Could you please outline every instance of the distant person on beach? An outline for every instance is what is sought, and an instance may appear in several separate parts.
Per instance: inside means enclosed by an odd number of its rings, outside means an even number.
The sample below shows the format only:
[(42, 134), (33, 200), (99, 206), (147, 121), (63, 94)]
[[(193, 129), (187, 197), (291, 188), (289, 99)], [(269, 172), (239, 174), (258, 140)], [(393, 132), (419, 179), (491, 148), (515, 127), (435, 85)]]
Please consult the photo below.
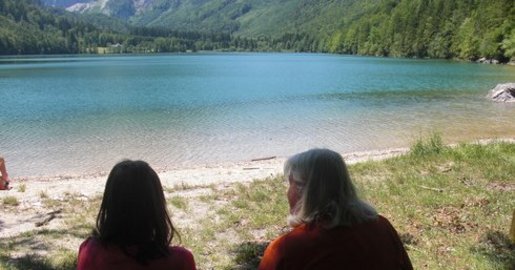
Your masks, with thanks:
[(284, 174), (290, 183), (287, 193), (290, 210), (288, 221), (293, 230), (271, 242), (266, 249), (258, 269), (262, 270), (283, 269), (314, 269), (318, 270), (337, 269), (413, 269), (411, 262), (395, 229), (386, 218), (378, 214), (375, 209), (360, 199), (352, 182), (343, 159), (339, 153), (326, 149), (313, 149), (293, 156), (286, 161), (284, 168)]
[(183, 247), (170, 246), (172, 240), (177, 232), (170, 219), (161, 183), (157, 174), (146, 162), (126, 160), (115, 165), (108, 176), (102, 201), (96, 222), (96, 227), (91, 236), (82, 243), (79, 250), (77, 270), (90, 269), (96, 270), (109, 269), (162, 269), (195, 270), (196, 268), (192, 253)]
[(8, 190), (10, 181), (8, 175), (5, 163), (5, 159), (1, 156), (0, 157), (0, 171), (1, 175), (0, 190)]

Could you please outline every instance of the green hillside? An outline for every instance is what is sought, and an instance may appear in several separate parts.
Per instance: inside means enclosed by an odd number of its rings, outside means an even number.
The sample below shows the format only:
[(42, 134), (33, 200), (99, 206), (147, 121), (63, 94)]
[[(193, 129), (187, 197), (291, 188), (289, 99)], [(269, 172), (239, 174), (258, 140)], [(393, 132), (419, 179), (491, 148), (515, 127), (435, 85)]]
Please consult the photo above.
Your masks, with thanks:
[[(180, 52), (200, 50), (221, 50), (238, 49), (232, 44), (230, 35), (222, 33), (202, 33), (191, 31), (178, 31), (162, 28), (134, 27), (126, 24), (116, 19), (99, 14), (78, 15), (61, 10), (42, 7), (38, 0), (1, 0), (0, 5), (0, 55), (39, 54), (111, 53), (141, 53)], [(257, 48), (253, 42), (243, 39), (234, 39), (235, 42), (240, 40), (239, 46), (248, 46), (248, 48)]]
[(347, 17), (343, 20), (342, 27), (332, 34), (330, 40), (326, 40), (327, 49), (331, 52), (388, 56), (476, 59), (480, 57), (494, 58), (504, 60), (515, 57), (515, 9), (513, 0), (383, 0), (374, 5), (364, 9), (365, 11), (361, 16)]
[(144, 26), (155, 26), (166, 27), (178, 30), (199, 31), (230, 32), (238, 35), (250, 37), (267, 36), (277, 37), (286, 33), (297, 32), (309, 32), (313, 33), (321, 31), (327, 33), (335, 31), (342, 21), (340, 19), (348, 15), (354, 9), (353, 4), (364, 1), (348, 0), (332, 0), (324, 1), (302, 0), (188, 0), (181, 1), (165, 0), (156, 0), (151, 9), (128, 19), (133, 24)]
[(266, 1), (252, 0), (243, 1), (209, 0), (199, 1), (189, 0), (178, 3), (157, 17), (150, 19), (144, 13), (132, 22), (170, 27), (175, 29), (209, 31), (228, 31), (239, 36), (254, 38), (266, 36), (278, 39), (290, 34), (294, 34), (313, 37), (312, 43), (293, 46), (296, 50), (384, 56), (477, 59), (481, 57), (493, 58), (505, 61), (515, 56), (515, 12), (514, 1), (510, 0), (369, 0), (362, 1), (348, 0), (317, 1), (309, 0), (270, 0)]
[[(428, 58), (455, 58), (473, 60), (483, 57), (507, 62), (515, 57), (515, 9), (513, 0), (330, 0), (322, 1), (302, 0), (154, 0), (144, 9), (136, 11), (132, 0), (110, 1), (106, 4), (114, 17), (109, 17), (93, 12), (81, 15), (40, 7), (37, 0), (3, 0), (0, 4), (0, 54), (44, 53), (72, 53), (97, 52), (96, 48), (118, 43), (122, 45), (116, 52), (168, 52), (192, 50), (329, 52), (334, 53), (384, 56)], [(27, 29), (18, 36), (22, 29)]]
[(60, 16), (43, 10), (36, 6), (33, 1), (25, 0), (2, 0), (0, 4), (0, 54), (29, 54), (40, 53), (44, 54), (63, 53), (74, 53), (79, 52), (79, 43), (77, 38), (85, 32), (91, 31), (88, 26), (77, 21), (72, 24), (71, 14), (68, 14)]
[(254, 39), (266, 39), (270, 50), (315, 51), (350, 54), (428, 58), (455, 58), (475, 60), (481, 57), (506, 61), (515, 56), (515, 9), (513, 0), (330, 0), (324, 1), (300, 0), (157, 0), (151, 9), (130, 18), (129, 23), (145, 26), (158, 26), (182, 31), (225, 32), (236, 36)]

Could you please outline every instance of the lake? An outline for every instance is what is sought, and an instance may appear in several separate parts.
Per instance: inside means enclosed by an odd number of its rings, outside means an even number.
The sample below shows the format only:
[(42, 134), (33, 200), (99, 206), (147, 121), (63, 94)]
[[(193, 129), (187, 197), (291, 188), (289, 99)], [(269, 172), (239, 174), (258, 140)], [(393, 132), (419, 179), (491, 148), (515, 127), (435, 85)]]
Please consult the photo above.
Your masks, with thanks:
[(515, 133), (515, 104), (495, 104), (484, 97), (490, 89), (500, 82), (515, 81), (515, 66), (487, 65), (439, 60), (420, 60), (317, 54), (287, 54), (222, 53), (216, 54), (175, 54), (140, 56), (78, 56), (0, 57), (0, 152), (5, 158), (12, 178), (66, 175), (87, 175), (107, 171), (122, 158), (143, 159), (159, 170), (246, 160), (270, 156), (287, 156), (312, 147), (328, 147), (344, 153), (348, 152), (408, 146), (417, 138), (439, 131), (445, 142), (473, 141), (482, 138), (513, 137)]

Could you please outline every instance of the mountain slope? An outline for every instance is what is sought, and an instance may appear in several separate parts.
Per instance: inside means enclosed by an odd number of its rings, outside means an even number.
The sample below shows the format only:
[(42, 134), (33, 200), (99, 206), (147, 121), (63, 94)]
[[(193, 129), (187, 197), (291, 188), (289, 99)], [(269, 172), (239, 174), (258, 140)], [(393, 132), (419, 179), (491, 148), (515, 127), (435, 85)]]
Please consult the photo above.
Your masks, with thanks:
[(343, 26), (331, 35), (331, 39), (325, 41), (329, 52), (386, 56), (401, 56), (425, 58), (458, 58), (475, 60), (481, 57), (493, 58), (505, 61), (515, 56), (515, 2), (511, 0), (434, 0), (430, 1), (420, 0), (383, 0), (365, 10), (362, 15), (351, 18), (344, 18)]
[(266, 35), (281, 35), (287, 32), (303, 32), (307, 26), (312, 29), (311, 22), (319, 22), (318, 27), (329, 28), (323, 32), (334, 31), (339, 22), (335, 19), (346, 15), (347, 11), (358, 0), (329, 0), (325, 1), (303, 0), (88, 0), (44, 0), (43, 2), (48, 5), (58, 2), (69, 10), (82, 13), (101, 13), (124, 19), (134, 25), (142, 26), (165, 27), (176, 30), (187, 31), (228, 32), (249, 36)]
[[(367, 55), (427, 58), (457, 58), (474, 60), (483, 57), (505, 61), (515, 58), (515, 2), (511, 0), (281, 0), (88, 0), (42, 0), (48, 4), (61, 5), (83, 6), (82, 15), (75, 20), (88, 23), (105, 32), (113, 31), (124, 35), (107, 34), (111, 39), (99, 38), (90, 39), (86, 44), (106, 46), (107, 42), (142, 48), (146, 51), (200, 50), (222, 49), (226, 50), (309, 51)], [(65, 47), (75, 43), (72, 37), (82, 40), (86, 35), (82, 26), (68, 31), (59, 22), (60, 36), (54, 35), (52, 40), (58, 43), (65, 39)], [(32, 38), (21, 33), (19, 37), (9, 33), (9, 38), (1, 41), (5, 43), (20, 39), (33, 41), (37, 43), (45, 42), (48, 37)], [(54, 34), (54, 28), (45, 28), (38, 19), (32, 18), (29, 22), (28, 31), (48, 31)], [(19, 15), (6, 16), (8, 28), (23, 32), (25, 20), (16, 19), (14, 25), (11, 21)], [(0, 4), (25, 2), (30, 0), (2, 0)], [(112, 17), (93, 17), (108, 13)], [(122, 18), (126, 25), (113, 18)], [(67, 19), (72, 15), (62, 13)], [(131, 35), (138, 35), (136, 41)], [(6, 35), (2, 28), (1, 35)], [(43, 48), (42, 53), (49, 51)], [(136, 30), (129, 29), (138, 26)], [(117, 25), (115, 30), (112, 25)]]
[(84, 34), (88, 31), (94, 31), (94, 27), (74, 20), (70, 14), (62, 15), (54, 14), (47, 10), (40, 8), (35, 0), (1, 0), (0, 5), (0, 54), (23, 54), (46, 53), (75, 53), (79, 52), (78, 47), (79, 46), (77, 37)]
[[(309, 32), (314, 33), (319, 32), (320, 28), (327, 28), (324, 32), (334, 31), (339, 24), (337, 18), (345, 16), (348, 9), (356, 0), (321, 1), (305, 0), (258, 0), (236, 1), (211, 0), (209, 1), (183, 1), (181, 5), (167, 11), (150, 21), (146, 21), (147, 25), (165, 26), (182, 29), (192, 29), (207, 31), (228, 31), (240, 35), (255, 37), (261, 35), (279, 36), (289, 32)], [(144, 15), (135, 18), (134, 22), (140, 23), (145, 19)]]
[[(301, 35), (302, 50), (385, 56), (393, 56), (476, 59), (481, 57), (494, 58), (504, 61), (515, 56), (515, 9), (513, 0), (340, 0), (328, 0), (324, 1), (310, 0), (96, 0), (91, 8), (82, 11), (87, 13), (101, 12), (124, 19), (133, 25), (159, 27), (182, 31), (223, 32), (242, 37), (255, 38), (267, 37), (284, 40), (282, 47), (288, 49), (291, 35)], [(299, 44), (298, 36), (295, 42)]]
[(53, 9), (41, 7), (38, 0), (1, 0), (0, 5), (0, 55), (19, 54), (60, 54), (116, 52), (121, 53), (175, 52), (202, 49), (226, 49), (232, 46), (228, 35), (211, 35), (192, 32), (181, 32), (158, 28), (144, 28), (128, 26), (112, 18), (99, 14), (92, 14), (79, 16), (60, 9)]

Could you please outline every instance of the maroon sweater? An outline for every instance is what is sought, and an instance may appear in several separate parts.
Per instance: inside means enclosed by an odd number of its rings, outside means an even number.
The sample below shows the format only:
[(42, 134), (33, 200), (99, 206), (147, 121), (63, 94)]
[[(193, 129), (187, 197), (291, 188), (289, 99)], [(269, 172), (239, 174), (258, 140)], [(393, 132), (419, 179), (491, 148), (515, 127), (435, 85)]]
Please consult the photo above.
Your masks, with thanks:
[(384, 270), (395, 269), (413, 269), (410, 260), (396, 231), (386, 218), (380, 216), (375, 220), (349, 227), (342, 226), (327, 230), (316, 226), (301, 225), (295, 228), (290, 232), (273, 241), (267, 248), (258, 269), (263, 270), (283, 269), (300, 270), (314, 269), (318, 270), (349, 269), (380, 269)]
[(120, 248), (113, 246), (103, 246), (98, 240), (90, 237), (82, 243), (79, 250), (78, 263), (77, 270), (86, 270), (90, 269), (95, 270), (108, 270), (112, 269), (135, 270), (145, 269), (160, 270), (170, 269), (179, 270), (196, 270), (194, 259), (190, 251), (181, 247), (169, 247), (170, 255), (166, 257), (161, 258), (150, 261), (147, 265), (142, 265), (132, 258), (125, 255)]

